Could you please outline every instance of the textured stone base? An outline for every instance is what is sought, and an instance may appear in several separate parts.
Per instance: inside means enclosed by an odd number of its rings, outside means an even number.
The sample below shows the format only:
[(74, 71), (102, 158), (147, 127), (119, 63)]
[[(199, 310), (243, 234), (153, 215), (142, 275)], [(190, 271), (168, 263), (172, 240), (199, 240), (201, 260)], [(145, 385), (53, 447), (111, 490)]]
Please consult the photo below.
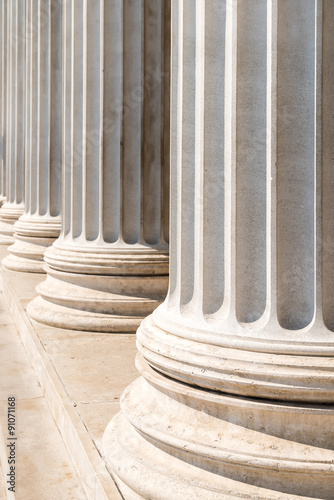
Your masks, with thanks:
[(168, 276), (114, 276), (84, 275), (53, 270), (46, 266), (48, 275), (46, 280), (39, 285), (36, 289), (40, 296), (32, 301), (28, 306), (27, 312), (35, 320), (52, 326), (76, 330), (107, 332), (131, 332), (136, 330), (145, 316), (151, 313), (162, 301), (167, 290), (168, 282)]
[(332, 499), (334, 475), (334, 439), (332, 431), (334, 423), (334, 407), (283, 403), (229, 396), (217, 392), (198, 389), (163, 376), (151, 368), (139, 354), (137, 367), (144, 376), (130, 385), (123, 395), (121, 403), (122, 411), (107, 427), (104, 437), (104, 450), (111, 468), (120, 480), (119, 486), (126, 500), (134, 498), (121, 486), (124, 482), (139, 498), (161, 500), (181, 500), (188, 499), (212, 500), (238, 498), (270, 499), (303, 498)]
[[(113, 314), (106, 314), (67, 307), (55, 304), (46, 300), (41, 297), (37, 297), (28, 305), (27, 310), (28, 315), (33, 319), (39, 322), (53, 327), (91, 332), (110, 332), (127, 333), (136, 331), (144, 316), (129, 316)], [(115, 308), (118, 306), (115, 303)]]
[(2, 263), (5, 267), (11, 270), (23, 272), (45, 273), (44, 253), (47, 248), (51, 246), (59, 234), (61, 225), (60, 221), (51, 219), (31, 218), (24, 215), (14, 224), (15, 243), (7, 249), (11, 254), (5, 258)]
[(0, 211), (0, 244), (9, 245), (14, 243), (14, 224), (23, 213), (23, 207), (12, 204), (5, 201), (1, 206)]
[(16, 236), (14, 244), (8, 248), (10, 254), (2, 260), (2, 265), (8, 269), (16, 271), (25, 272), (45, 273), (44, 265), (45, 266), (43, 257), (45, 249), (53, 243), (54, 239), (46, 238), (32, 238), (28, 241)]
[(48, 325), (68, 329), (101, 332), (135, 332), (142, 320), (154, 310), (164, 300), (168, 287), (168, 255), (148, 250), (133, 252), (120, 251), (116, 252), (62, 249), (54, 245), (46, 250), (45, 255), (47, 278), (36, 289), (39, 295), (28, 307), (28, 314), (35, 320)]

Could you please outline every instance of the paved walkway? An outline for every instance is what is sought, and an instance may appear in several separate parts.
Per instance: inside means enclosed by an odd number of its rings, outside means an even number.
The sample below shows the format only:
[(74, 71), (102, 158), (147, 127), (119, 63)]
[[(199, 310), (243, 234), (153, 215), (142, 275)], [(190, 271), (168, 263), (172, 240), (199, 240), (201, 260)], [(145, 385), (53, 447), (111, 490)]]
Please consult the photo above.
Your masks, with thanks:
[[(103, 460), (102, 435), (109, 421), (119, 410), (119, 401), (124, 388), (139, 376), (133, 364), (136, 352), (135, 334), (103, 334), (56, 329), (29, 320), (25, 313), (26, 304), (36, 295), (35, 287), (46, 275), (22, 273), (3, 270), (0, 279), (2, 291), (0, 295), (0, 385), (1, 410), (0, 421), (3, 429), (2, 448), (7, 436), (7, 396), (15, 395), (17, 403), (17, 486), (15, 500), (30, 500), (105, 499), (118, 500), (122, 499)], [(0, 247), (0, 258), (7, 254), (6, 250)]]
[[(2, 470), (0, 486), (1, 498), (12, 498), (18, 500), (34, 500), (38, 499), (53, 500), (83, 500), (87, 498), (81, 485), (63, 441), (53, 418), (42, 390), (23, 345), (12, 317), (1, 293), (0, 298), (0, 400), (1, 446), (0, 451)], [(8, 433), (8, 397), (15, 397), (15, 460), (15, 495), (8, 493), (8, 483), (5, 491), (3, 475), (8, 474), (8, 460), (9, 452), (8, 443), (13, 442)]]

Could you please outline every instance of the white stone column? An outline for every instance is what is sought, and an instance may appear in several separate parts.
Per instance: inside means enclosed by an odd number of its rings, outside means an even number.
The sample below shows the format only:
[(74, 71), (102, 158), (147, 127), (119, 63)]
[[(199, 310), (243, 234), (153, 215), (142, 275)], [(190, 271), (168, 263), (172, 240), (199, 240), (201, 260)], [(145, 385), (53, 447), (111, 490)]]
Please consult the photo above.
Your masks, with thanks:
[(137, 366), (142, 376), (122, 394), (121, 413), (112, 420), (104, 434), (104, 451), (125, 499), (141, 498), (158, 500), (250, 498), (262, 499), (333, 498), (334, 470), (334, 254), (333, 250), (334, 220), (334, 2), (307, 0), (235, 0), (172, 0), (171, 177), (171, 271), (169, 293), (164, 303), (141, 324), (137, 334), (139, 350)]
[(0, 207), (5, 200), (6, 188), (6, 129), (7, 107), (7, 3), (5, 0), (1, 0), (0, 5), (0, 39), (1, 43), (0, 52), (0, 67), (1, 71), (0, 82), (0, 157)]
[(7, 11), (7, 46), (6, 107), (6, 200), (0, 209), (0, 243), (7, 244), (13, 241), (13, 225), (23, 212), (24, 208), (24, 150), (25, 98), (24, 94), (25, 86), (25, 0), (14, 0), (6, 3)]
[(33, 272), (43, 272), (44, 268), (43, 254), (46, 248), (51, 245), (60, 234), (61, 222), (60, 216), (61, 172), (61, 123), (62, 101), (62, 17), (61, 0), (44, 0), (40, 2), (30, 0), (26, 1), (26, 109), (25, 148), (25, 212), (14, 225), (15, 235), (15, 243), (9, 249), (10, 255), (3, 260), (3, 265), (11, 270)]
[(144, 317), (163, 300), (167, 291), (168, 275), (168, 227), (169, 111), (168, 24), (164, 23), (164, 6), (169, 1), (155, 0), (112, 0), (105, 2), (98, 0), (66, 0), (64, 4), (64, 43), (63, 194), (63, 218), (60, 238), (45, 253), (47, 280), (36, 288), (40, 296), (29, 305), (28, 311), (32, 318), (54, 326), (92, 331), (133, 331)]

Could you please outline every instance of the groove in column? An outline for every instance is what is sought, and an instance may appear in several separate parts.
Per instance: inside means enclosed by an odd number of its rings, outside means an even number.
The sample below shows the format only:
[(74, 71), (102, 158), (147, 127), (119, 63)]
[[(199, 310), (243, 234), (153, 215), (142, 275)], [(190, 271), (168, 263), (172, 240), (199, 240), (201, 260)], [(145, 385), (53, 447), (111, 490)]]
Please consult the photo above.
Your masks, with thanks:
[(183, 20), (182, 16), (183, 6), (183, 0), (172, 0), (171, 17), (171, 24), (173, 28), (171, 31), (171, 86), (170, 101), (171, 105), (170, 124), (170, 167), (171, 171), (170, 182), (170, 204), (171, 208), (170, 217), (170, 276), (169, 283), (168, 306), (174, 301), (178, 303), (178, 294), (180, 291), (180, 231), (179, 222), (181, 214), (181, 183), (182, 153), (182, 96), (183, 52), (182, 48), (183, 44)]
[(163, 63), (162, 92), (163, 109), (162, 118), (163, 141), (162, 154), (162, 198), (163, 213), (162, 230), (162, 239), (167, 242), (169, 242), (169, 213), (170, 191), (170, 76), (171, 54), (171, 0), (164, 0), (163, 5), (163, 34)]
[(37, 184), (29, 181), (28, 176), (31, 178), (37, 178), (38, 172), (39, 150), (39, 112), (38, 103), (39, 81), (39, 73), (38, 69), (39, 61), (39, 40), (38, 29), (39, 23), (34, 22), (34, 19), (38, 19), (38, 13), (39, 3), (32, 1), (30, 5), (29, 30), (29, 39), (30, 52), (29, 57), (26, 62), (27, 66), (29, 65), (30, 81), (30, 85), (31, 93), (26, 95), (29, 100), (30, 121), (28, 125), (27, 140), (31, 142), (27, 145), (30, 150), (29, 167), (26, 171), (27, 175), (26, 180), (27, 184), (26, 191), (29, 191), (29, 213), (34, 214), (37, 210)]
[(143, 4), (142, 0), (135, 2), (124, 0), (124, 30), (123, 42), (124, 52), (123, 97), (124, 101), (123, 116), (123, 162), (122, 181), (123, 185), (122, 192), (122, 232), (123, 240), (129, 244), (138, 243), (140, 236), (141, 214), (141, 188), (142, 139), (141, 135), (142, 125), (143, 85), (142, 77), (143, 67), (142, 55), (143, 17)]
[(323, 315), (326, 326), (332, 331), (334, 331), (334, 170), (333, 166), (334, 162), (334, 143), (333, 139), (334, 121), (334, 67), (333, 63), (334, 57), (334, 3), (326, 0), (323, 4), (323, 41), (322, 66), (323, 70), (322, 79), (322, 174), (323, 178), (322, 183), (322, 194), (323, 198), (322, 205), (323, 230), (322, 239), (323, 239), (322, 248), (323, 270), (322, 269), (323, 283)]
[(32, 149), (32, 136), (31, 138), (32, 128), (32, 69), (33, 37), (31, 36), (32, 16), (32, 0), (28, 0), (26, 3), (26, 74), (26, 91), (25, 114), (25, 209), (27, 213), (31, 214), (31, 202), (30, 183), (27, 181), (31, 171)]
[(15, 139), (16, 145), (16, 158), (17, 164), (15, 175), (15, 202), (19, 204), (23, 203), (24, 197), (24, 121), (25, 89), (25, 0), (18, 0), (17, 9), (17, 50), (16, 57), (17, 71), (16, 78), (17, 76), (16, 128), (16, 135)]
[(72, 3), (66, 0), (64, 0), (63, 11), (63, 20), (64, 24), (63, 39), (63, 107), (62, 130), (62, 148), (61, 155), (63, 167), (62, 178), (63, 183), (62, 190), (62, 233), (64, 237), (71, 235), (72, 208), (72, 146), (73, 142), (72, 125), (72, 108), (71, 104), (72, 90), (71, 84), (72, 72), (72, 47), (73, 33), (72, 31), (73, 17)]
[(183, 87), (182, 92), (184, 97), (183, 101), (182, 148), (181, 193), (181, 240), (180, 245), (181, 253), (180, 257), (181, 261), (180, 265), (181, 293), (181, 306), (188, 304), (192, 299), (194, 292), (194, 280), (195, 250), (194, 243), (195, 215), (196, 210), (195, 203), (195, 138), (196, 106), (195, 102), (196, 96), (195, 92), (196, 84), (196, 12), (193, 7), (193, 0), (184, 0), (183, 5), (183, 37), (182, 41), (183, 47)]
[(219, 0), (206, 1), (205, 23), (205, 46), (204, 87), (205, 91), (204, 122), (204, 197), (203, 204), (204, 208), (203, 239), (203, 314), (208, 315), (213, 314), (220, 309), (224, 301), (225, 258), (224, 245), (225, 210), (224, 211), (225, 195), (224, 183), (225, 176), (224, 153), (225, 149), (224, 139), (225, 129), (224, 125), (225, 107), (225, 56), (226, 2)]
[(162, 51), (162, 0), (149, 0), (144, 3), (144, 73), (143, 96), (143, 208), (143, 237), (145, 242), (151, 245), (157, 244), (160, 240), (161, 228), (161, 195), (162, 127), (161, 117), (162, 113), (162, 69), (161, 65)]
[(84, 96), (86, 116), (85, 121), (85, 136), (84, 141), (86, 150), (85, 155), (85, 195), (83, 200), (85, 215), (85, 228), (86, 232), (85, 236), (88, 241), (93, 241), (97, 239), (100, 229), (100, 199), (101, 195), (100, 190), (100, 181), (102, 156), (101, 131), (102, 107), (101, 97), (103, 73), (103, 57), (101, 51), (101, 28), (103, 16), (100, 0), (89, 0), (86, 4), (86, 11), (85, 13), (87, 25), (86, 54), (86, 70), (85, 68), (86, 82)]
[(59, 216), (61, 209), (61, 164), (62, 160), (61, 155), (61, 146), (62, 92), (62, 82), (60, 77), (62, 69), (62, 0), (51, 0), (51, 38), (50, 42), (51, 46), (50, 89), (50, 104), (52, 119), (50, 122), (50, 154), (52, 161), (50, 167), (48, 208), (51, 216)]
[(277, 141), (277, 231), (278, 317), (281, 327), (294, 330), (308, 326), (314, 317), (315, 235), (314, 220), (315, 190), (314, 138), (315, 134), (315, 4), (314, 0), (279, 0), (278, 5), (278, 72), (277, 77), (278, 85), (277, 96), (278, 118)]
[(267, 139), (266, 123), (267, 83), (267, 24), (262, 21), (267, 18), (267, 0), (255, 0), (251, 3), (247, 0), (240, 0), (238, 4), (237, 37), (237, 105), (236, 160), (237, 164), (236, 177), (237, 188), (236, 209), (236, 272), (236, 312), (238, 321), (248, 323), (256, 321), (263, 315), (266, 305), (266, 191), (267, 187), (266, 176), (266, 161)]
[(114, 243), (120, 238), (121, 210), (121, 170), (122, 142), (123, 76), (123, 35), (123, 3), (118, 0), (112, 0), (104, 3), (104, 68), (103, 101), (104, 118), (103, 129), (103, 240), (109, 243)]
[(71, 118), (72, 136), (71, 144), (72, 148), (71, 166), (72, 180), (71, 184), (72, 188), (71, 199), (72, 206), (71, 213), (72, 236), (75, 238), (81, 236), (83, 229), (83, 173), (85, 162), (85, 139), (84, 135), (85, 117), (84, 119), (86, 104), (84, 86), (84, 39), (83, 35), (85, 30), (84, 17), (85, 8), (87, 0), (73, 0), (72, 24), (71, 28), (72, 32), (72, 57), (71, 80), (71, 102), (72, 114)]
[[(44, 167), (50, 164), (50, 119), (51, 115), (50, 110), (50, 47), (51, 25), (51, 4), (50, 0), (38, 1), (38, 27), (36, 27), (38, 34), (38, 53), (39, 51), (38, 64), (34, 69), (38, 74), (38, 97), (36, 102), (38, 115), (38, 140), (39, 144), (38, 153), (37, 176), (36, 210), (34, 211), (39, 215), (46, 215), (48, 211), (48, 201), (45, 195), (48, 191), (49, 179), (49, 169)], [(41, 67), (46, 69), (41, 71)], [(33, 178), (31, 183), (34, 184)]]

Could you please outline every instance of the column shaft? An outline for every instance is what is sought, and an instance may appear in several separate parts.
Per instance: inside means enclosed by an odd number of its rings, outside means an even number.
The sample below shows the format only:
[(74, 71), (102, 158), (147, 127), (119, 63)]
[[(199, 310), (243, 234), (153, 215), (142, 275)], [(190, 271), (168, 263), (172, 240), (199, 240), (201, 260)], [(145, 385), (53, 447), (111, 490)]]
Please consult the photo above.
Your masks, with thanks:
[(0, 133), (0, 205), (5, 201), (6, 189), (6, 130), (7, 108), (7, 30), (7, 2), (3, 0), (0, 3), (0, 38), (1, 42), (0, 57), (1, 76), (0, 81), (1, 88), (0, 93), (0, 124), (1, 128)]
[(11, 270), (33, 272), (43, 272), (44, 268), (43, 256), (46, 248), (52, 244), (59, 235), (61, 226), (60, 214), (61, 174), (61, 129), (62, 93), (62, 0), (47, 0), (39, 1), (27, 0), (26, 5), (26, 53), (25, 94), (26, 98), (25, 115), (26, 119), (25, 138), (25, 206), (24, 213), (14, 225), (15, 244), (9, 247), (10, 255), (4, 259), (3, 265)]
[(3, 15), (7, 11), (6, 31), (7, 29), (6, 86), (1, 90), (6, 91), (6, 143), (5, 147), (6, 155), (6, 200), (0, 209), (0, 243), (7, 244), (13, 241), (13, 224), (23, 212), (24, 204), (24, 137), (25, 115), (24, 111), (25, 101), (24, 91), (25, 87), (25, 0), (15, 0), (11, 2), (4, 2)]
[(168, 197), (169, 136), (167, 132), (169, 121), (168, 101), (164, 94), (169, 95), (169, 81), (168, 50), (169, 28), (165, 5), (168, 0), (125, 1), (114, 0), (109, 2), (68, 0), (64, 4), (64, 56), (63, 61), (64, 83), (63, 156), (63, 220), (60, 238), (45, 252), (48, 279), (38, 287), (40, 297), (29, 306), (29, 314), (39, 321), (66, 328), (107, 331), (131, 331), (139, 325), (140, 320), (162, 301), (167, 291), (168, 271), (168, 222), (166, 216)]
[(104, 450), (125, 498), (184, 499), (255, 498), (259, 499), (302, 498), (332, 498), (334, 473), (333, 404), (333, 372), (334, 366), (332, 270), (333, 258), (331, 246), (333, 201), (333, 38), (334, 8), (330, 2), (294, 0), (271, 1), (261, 0), (174, 0), (172, 6), (171, 177), (171, 278), (167, 300), (143, 321), (137, 333), (138, 350), (137, 367), (143, 376), (123, 393), (120, 414), (111, 421), (104, 435)]

